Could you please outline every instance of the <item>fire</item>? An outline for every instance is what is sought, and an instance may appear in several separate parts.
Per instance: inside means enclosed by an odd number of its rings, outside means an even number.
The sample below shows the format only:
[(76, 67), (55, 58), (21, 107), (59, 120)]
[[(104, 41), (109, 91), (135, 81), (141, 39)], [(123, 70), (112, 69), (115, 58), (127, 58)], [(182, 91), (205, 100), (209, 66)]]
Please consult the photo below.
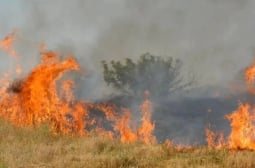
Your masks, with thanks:
[(16, 74), (21, 74), (22, 72), (22, 71), (19, 64), (18, 63), (18, 56), (16, 52), (13, 48), (13, 47), (15, 40), (16, 36), (16, 32), (15, 31), (5, 37), (4, 39), (0, 41), (0, 50), (4, 50), (7, 54), (13, 58), (16, 64), (16, 71), (15, 69)]
[(211, 130), (208, 128), (207, 127), (205, 131), (206, 135), (206, 141), (209, 148), (220, 149), (223, 147), (227, 146), (226, 145), (224, 138), (224, 134), (221, 132), (215, 132)]
[(248, 86), (248, 90), (253, 94), (255, 94), (255, 89), (253, 85), (253, 83), (255, 79), (255, 61), (252, 65), (245, 70), (245, 80)]
[[(216, 133), (215, 133), (208, 129), (206, 129), (207, 142), (209, 147), (215, 147), (219, 148), (226, 147), (226, 146), (231, 149), (236, 150), (240, 149), (242, 150), (246, 149), (251, 150), (255, 150), (255, 110), (253, 106), (248, 103), (242, 103), (240, 102), (237, 110), (230, 114), (225, 116), (230, 122), (231, 131), (229, 136), (227, 137), (227, 141), (226, 143), (217, 143), (220, 144), (224, 144), (222, 145), (215, 145)], [(255, 76), (255, 61), (250, 67), (246, 68), (245, 73), (244, 71), (245, 78), (246, 84), (247, 82), (248, 90), (253, 94), (255, 94), (255, 89), (253, 85), (254, 84)], [(220, 138), (222, 142), (224, 141), (224, 136), (220, 134)]]
[[(228, 142), (229, 148), (234, 149), (246, 149), (255, 150), (255, 112), (253, 107), (248, 103), (241, 103), (240, 101), (238, 109), (231, 114), (230, 114), (225, 117), (230, 121), (231, 131), (231, 132), (228, 138)], [(248, 90), (253, 94), (255, 94), (255, 90), (253, 84), (253, 83), (255, 79), (255, 61), (250, 67), (246, 68), (244, 75), (245, 75), (245, 80), (248, 86)]]
[[(74, 80), (64, 80), (63, 76), (66, 72), (73, 71), (80, 72), (80, 66), (76, 60), (71, 56), (67, 56), (61, 59), (60, 55), (55, 52), (46, 50), (44, 45), (40, 47), (41, 61), (39, 65), (35, 66), (27, 76), (20, 79), (14, 80), (9, 79), (10, 75), (8, 74), (0, 80), (0, 91), (1, 95), (0, 100), (0, 117), (7, 119), (13, 124), (19, 127), (26, 126), (37, 126), (43, 123), (48, 123), (51, 127), (52, 131), (55, 135), (60, 134), (67, 134), (85, 136), (91, 132), (87, 128), (96, 124), (96, 119), (90, 116), (91, 111), (98, 110), (104, 113), (106, 117), (112, 124), (112, 130), (106, 130), (98, 125), (96, 125), (93, 131), (95, 131), (99, 134), (110, 137), (119, 137), (120, 141), (126, 143), (130, 143), (138, 141), (148, 144), (156, 142), (156, 138), (152, 134), (155, 127), (155, 124), (150, 121), (152, 112), (151, 103), (148, 96), (149, 92), (145, 91), (147, 95), (145, 101), (141, 106), (142, 118), (140, 127), (136, 127), (137, 124), (131, 125), (131, 117), (132, 112), (127, 109), (121, 108), (119, 111), (116, 106), (105, 103), (97, 104), (84, 100), (76, 100), (72, 91), (75, 86)], [(11, 48), (15, 39), (15, 34), (13, 33), (0, 42), (0, 49), (2, 49), (11, 56), (17, 56), (16, 51)]]
[[(75, 82), (62, 77), (69, 71), (75, 71), (79, 72), (81, 68), (76, 59), (71, 56), (62, 57), (56, 52), (46, 50), (45, 44), (40, 46), (41, 63), (36, 66), (24, 77), (15, 80), (11, 80), (12, 72), (9, 71), (5, 72), (0, 80), (0, 117), (10, 121), (14, 125), (19, 127), (30, 126), (38, 126), (42, 123), (48, 123), (54, 135), (63, 134), (69, 134), (77, 136), (86, 136), (93, 132), (112, 138), (119, 138), (121, 142), (128, 143), (141, 142), (147, 144), (156, 143), (156, 138), (153, 134), (155, 127), (155, 123), (151, 121), (153, 109), (152, 104), (149, 98), (149, 91), (145, 91), (145, 100), (140, 106), (141, 120), (137, 123), (132, 122), (132, 112), (126, 108), (119, 108), (114, 105), (106, 103), (96, 104), (86, 100), (77, 100), (72, 91), (75, 87)], [(210, 148), (220, 149), (226, 147), (233, 149), (246, 149), (255, 150), (255, 108), (248, 103), (240, 103), (238, 109), (231, 114), (225, 116), (230, 121), (231, 133), (225, 141), (223, 133), (219, 132), (214, 132), (207, 128), (206, 131), (206, 139), (207, 143)], [(13, 48), (16, 36), (14, 32), (4, 38), (0, 43), (0, 49), (6, 52), (16, 63), (15, 73), (20, 77), (22, 70), (18, 63), (18, 55)], [(248, 88), (251, 93), (255, 94), (255, 89), (253, 85), (255, 78), (255, 62), (245, 70), (245, 78)], [(100, 126), (97, 118), (90, 117), (93, 110), (101, 111), (112, 126), (112, 130), (107, 130)], [(174, 144), (169, 140), (166, 146), (174, 146)], [(176, 149), (184, 149), (177, 146)]]
[(115, 125), (114, 128), (115, 131), (119, 131), (120, 133), (120, 138), (121, 142), (127, 143), (131, 143), (137, 141), (137, 135), (135, 131), (131, 129), (129, 125), (130, 123), (131, 114), (129, 110), (127, 109), (123, 109), (124, 113)]
[(143, 142), (147, 144), (149, 144), (155, 142), (155, 138), (156, 137), (152, 136), (152, 133), (155, 128), (155, 124), (151, 122), (151, 118), (152, 110), (151, 103), (148, 97), (149, 97), (149, 91), (145, 91), (146, 100), (144, 102), (140, 107), (142, 114), (142, 120), (141, 118), (142, 124), (138, 132), (141, 137)]
[(15, 32), (12, 33), (7, 36), (2, 40), (0, 42), (0, 49), (2, 49), (8, 53), (8, 55), (15, 57), (16, 56), (16, 52), (12, 47), (15, 40), (15, 36), (16, 36)]
[(114, 127), (114, 129), (120, 132), (122, 142), (126, 142), (128, 143), (138, 141), (148, 144), (156, 143), (156, 137), (152, 134), (155, 128), (155, 124), (151, 122), (152, 109), (150, 100), (149, 99), (149, 91), (145, 91), (146, 100), (142, 103), (140, 107), (142, 115), (140, 128), (136, 129), (131, 129), (130, 124), (131, 112), (127, 109), (122, 109), (123, 112), (124, 110), (124, 115), (120, 116), (116, 121), (117, 121)]
[(250, 149), (254, 150), (255, 148), (255, 127), (254, 123), (255, 119), (255, 115), (254, 110), (252, 114), (251, 112), (251, 108), (249, 104), (248, 103), (244, 104), (240, 103), (239, 106), (239, 108), (235, 112), (231, 114), (226, 116), (229, 121), (231, 122), (231, 133), (229, 137), (229, 147), (232, 149)]

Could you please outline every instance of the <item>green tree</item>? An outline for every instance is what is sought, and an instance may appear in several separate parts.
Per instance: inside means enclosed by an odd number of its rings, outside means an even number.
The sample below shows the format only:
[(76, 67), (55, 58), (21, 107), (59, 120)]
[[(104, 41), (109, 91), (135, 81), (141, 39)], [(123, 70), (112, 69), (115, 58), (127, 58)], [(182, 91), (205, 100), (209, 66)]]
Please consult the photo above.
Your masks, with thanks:
[(141, 96), (145, 90), (149, 90), (152, 97), (157, 98), (169, 96), (173, 92), (185, 88), (191, 85), (193, 81), (186, 82), (184, 83), (180, 75), (182, 66), (182, 61), (179, 59), (175, 59), (171, 57), (164, 58), (159, 56), (155, 56), (147, 53), (139, 57), (136, 63), (131, 59), (127, 58), (124, 63), (117, 61), (112, 60), (109, 64), (105, 61), (102, 61), (104, 72), (103, 71), (105, 81), (108, 85), (112, 86), (123, 93), (128, 94), (134, 96)]

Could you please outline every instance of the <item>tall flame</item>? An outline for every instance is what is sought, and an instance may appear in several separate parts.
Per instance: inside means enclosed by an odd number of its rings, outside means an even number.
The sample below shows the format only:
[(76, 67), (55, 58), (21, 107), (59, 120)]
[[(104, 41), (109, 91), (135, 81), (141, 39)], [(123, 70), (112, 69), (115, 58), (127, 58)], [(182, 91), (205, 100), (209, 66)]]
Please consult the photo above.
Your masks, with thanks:
[(115, 123), (114, 130), (115, 130), (119, 132), (120, 132), (120, 138), (121, 142), (128, 143), (134, 142), (137, 141), (137, 137), (138, 139), (136, 132), (130, 128), (129, 124), (130, 124), (131, 113), (130, 112), (128, 109), (123, 109), (124, 111), (124, 115), (122, 115), (116, 124)]
[[(208, 129), (206, 129), (206, 138), (208, 146), (211, 147), (218, 148), (227, 147), (234, 150), (242, 149), (255, 150), (255, 109), (248, 103), (242, 103), (240, 102), (237, 110), (232, 113), (225, 116), (230, 122), (231, 131), (230, 134), (227, 139), (227, 142), (225, 142), (223, 134), (218, 134)], [(245, 70), (244, 74), (246, 83), (250, 92), (250, 93), (255, 94), (254, 82), (255, 78), (255, 61), (252, 65), (245, 69)], [(218, 138), (218, 142), (216, 142), (217, 136)], [(224, 143), (219, 143), (222, 142)]]
[[(237, 110), (231, 114), (227, 115), (226, 117), (231, 123), (231, 133), (228, 139), (229, 141), (229, 147), (232, 149), (248, 149), (255, 150), (255, 114), (254, 107), (253, 109), (249, 103), (242, 104), (244, 103), (239, 103), (239, 106)], [(255, 76), (255, 62), (245, 70), (245, 80), (247, 84), (248, 88), (249, 91), (253, 94), (255, 94), (255, 90), (253, 84), (254, 84)]]
[(231, 122), (231, 133), (229, 137), (229, 147), (232, 149), (250, 149), (255, 150), (255, 127), (254, 123), (255, 119), (255, 113), (250, 113), (251, 109), (250, 105), (248, 103), (244, 104), (240, 103), (239, 106), (239, 108), (235, 112), (231, 114), (226, 116), (229, 121)]
[(140, 107), (142, 113), (142, 117), (141, 119), (142, 123), (140, 129), (139, 128), (138, 132), (141, 137), (143, 142), (147, 144), (149, 144), (155, 142), (155, 138), (152, 134), (152, 133), (155, 128), (155, 124), (151, 122), (151, 120), (152, 108), (151, 103), (149, 99), (149, 91), (145, 91), (146, 100), (144, 102)]
[[(80, 67), (76, 60), (71, 55), (61, 60), (58, 53), (46, 50), (44, 45), (40, 47), (41, 63), (33, 68), (31, 72), (24, 78), (12, 81), (7, 78), (2, 78), (0, 81), (0, 91), (1, 95), (0, 100), (0, 117), (10, 120), (15, 126), (36, 126), (46, 122), (50, 124), (53, 134), (68, 134), (85, 136), (91, 132), (87, 128), (95, 123), (95, 119), (91, 118), (89, 114), (91, 110), (98, 110), (104, 113), (106, 117), (106, 119), (112, 122), (114, 132), (105, 130), (99, 126), (96, 126), (95, 131), (102, 135), (106, 135), (110, 137), (114, 136), (118, 136), (122, 142), (129, 143), (139, 141), (149, 144), (155, 142), (156, 138), (152, 135), (155, 125), (150, 121), (151, 117), (151, 103), (147, 95), (145, 101), (141, 106), (142, 117), (140, 129), (131, 125), (131, 112), (127, 109), (122, 108), (119, 113), (116, 106), (107, 103), (97, 104), (87, 101), (76, 100), (71, 90), (76, 86), (73, 80), (63, 80), (62, 78), (65, 73), (69, 71), (79, 71)], [(11, 56), (17, 56), (16, 52), (11, 48), (15, 39), (15, 34), (13, 33), (0, 42), (0, 49), (2, 49)], [(60, 83), (60, 87), (58, 87), (57, 83)]]

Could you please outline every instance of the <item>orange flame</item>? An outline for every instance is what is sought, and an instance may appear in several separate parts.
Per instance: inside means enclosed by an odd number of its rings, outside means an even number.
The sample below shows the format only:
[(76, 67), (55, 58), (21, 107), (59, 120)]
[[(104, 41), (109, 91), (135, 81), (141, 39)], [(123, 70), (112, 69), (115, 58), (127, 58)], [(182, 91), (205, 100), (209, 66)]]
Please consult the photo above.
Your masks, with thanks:
[(0, 42), (0, 49), (2, 49), (8, 53), (8, 55), (15, 57), (17, 56), (16, 53), (16, 52), (13, 48), (12, 50), (12, 46), (15, 40), (15, 36), (16, 36), (15, 32), (12, 33), (7, 36), (2, 40)]
[(225, 146), (226, 146), (226, 144), (224, 138), (224, 134), (221, 132), (214, 132), (208, 128), (207, 127), (205, 131), (206, 135), (206, 139), (207, 145), (209, 148), (220, 149)]
[[(105, 130), (97, 125), (94, 130), (101, 135), (111, 137), (119, 135), (121, 142), (129, 143), (139, 141), (149, 144), (155, 142), (156, 138), (152, 134), (156, 124), (150, 122), (152, 109), (151, 108), (151, 103), (147, 95), (145, 102), (141, 106), (142, 115), (141, 126), (138, 130), (130, 126), (131, 112), (127, 109), (120, 109), (124, 114), (118, 114), (115, 106), (106, 103), (100, 104), (95, 104), (91, 102), (76, 100), (72, 92), (75, 85), (74, 81), (70, 80), (60, 80), (65, 73), (69, 71), (79, 71), (80, 67), (76, 60), (73, 57), (69, 56), (64, 59), (60, 59), (60, 55), (54, 52), (45, 50), (45, 45), (40, 46), (41, 63), (35, 67), (33, 69), (25, 78), (13, 81), (8, 80), (4, 78), (0, 80), (0, 91), (1, 95), (0, 102), (0, 117), (10, 120), (15, 126), (36, 126), (46, 122), (50, 124), (53, 134), (68, 134), (84, 136), (90, 133), (87, 128), (89, 126), (95, 124), (95, 120), (89, 115), (91, 109), (98, 110), (104, 113), (107, 119), (113, 123), (113, 129), (115, 132)], [(15, 38), (15, 34), (12, 34), (0, 41), (0, 49), (4, 49), (10, 56), (17, 56), (15, 51), (12, 49), (12, 45)], [(61, 87), (56, 86), (60, 81)], [(149, 94), (148, 90), (145, 94)]]
[(255, 119), (255, 115), (254, 111), (252, 115), (251, 112), (250, 114), (251, 108), (249, 104), (244, 104), (240, 103), (239, 106), (239, 108), (235, 112), (231, 114), (226, 116), (227, 118), (231, 123), (231, 133), (229, 137), (229, 147), (232, 149), (250, 149), (254, 150), (255, 148), (255, 127), (254, 123)]
[(253, 83), (255, 79), (255, 60), (254, 62), (250, 67), (246, 68), (245, 73), (245, 80), (248, 86), (248, 90), (252, 93), (255, 94), (255, 89), (253, 85)]
[[(231, 131), (231, 132), (228, 138), (228, 142), (229, 148), (234, 149), (246, 149), (255, 150), (255, 113), (254, 109), (252, 109), (250, 104), (248, 103), (239, 103), (239, 105), (238, 109), (231, 114), (225, 116), (230, 121)], [(248, 86), (248, 90), (253, 94), (255, 94), (255, 90), (253, 85), (255, 78), (255, 61), (250, 67), (246, 68), (244, 75), (245, 75), (245, 80)]]
[(118, 118), (118, 122), (114, 125), (114, 130), (120, 132), (120, 138), (121, 142), (127, 143), (131, 143), (137, 141), (137, 134), (129, 127), (131, 115), (130, 111), (127, 109), (123, 109), (124, 113), (120, 118), (119, 120)]
[[(244, 149), (255, 150), (255, 109), (251, 107), (252, 106), (248, 103), (241, 103), (240, 101), (238, 109), (231, 114), (225, 116), (230, 122), (231, 130), (230, 134), (228, 137), (227, 142), (224, 142), (224, 137), (222, 133), (219, 134), (214, 132), (209, 129), (206, 129), (206, 140), (209, 147), (219, 149), (226, 146), (231, 149), (236, 150)], [(248, 90), (253, 94), (255, 94), (254, 82), (255, 78), (255, 61), (252, 65), (247, 68), (246, 69), (244, 73), (246, 82), (248, 87)]]
[(149, 97), (149, 91), (145, 91), (146, 100), (144, 102), (140, 107), (142, 113), (142, 117), (141, 119), (142, 123), (140, 129), (139, 128), (138, 132), (141, 138), (141, 141), (147, 144), (149, 144), (154, 143), (156, 139), (152, 134), (152, 133), (155, 128), (155, 124), (151, 122), (151, 118), (152, 110), (151, 103), (148, 97)]

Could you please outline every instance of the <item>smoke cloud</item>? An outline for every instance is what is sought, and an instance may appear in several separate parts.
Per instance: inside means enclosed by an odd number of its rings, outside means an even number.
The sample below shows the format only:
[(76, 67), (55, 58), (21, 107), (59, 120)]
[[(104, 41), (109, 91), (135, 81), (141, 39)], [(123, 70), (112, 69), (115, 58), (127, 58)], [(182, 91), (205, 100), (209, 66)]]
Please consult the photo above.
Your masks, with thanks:
[[(49, 48), (72, 54), (78, 58), (87, 71), (98, 75), (101, 60), (123, 59), (127, 57), (136, 58), (147, 51), (157, 55), (180, 57), (184, 63), (184, 73), (191, 72), (197, 75), (198, 85), (219, 85), (231, 81), (236, 74), (243, 68), (250, 63), (253, 57), (254, 51), (255, 40), (253, 31), (255, 27), (253, 20), (255, 13), (253, 9), (255, 1), (251, 0), (243, 0), (245, 1), (231, 0), (175, 0), (167, 1), (161, 0), (156, 3), (151, 0), (137, 0), (125, 1), (109, 0), (100, 2), (91, 0), (63, 1), (39, 1), (27, 0), (21, 4), (16, 3), (12, 9), (16, 8), (19, 10), (18, 19), (12, 19), (20, 23), (15, 25), (21, 32), (23, 38), (31, 43), (37, 43), (42, 42), (46, 43)], [(1, 25), (7, 25), (11, 22), (6, 16)], [(99, 84), (102, 82), (95, 82)]]
[[(250, 0), (160, 0), (156, 2), (152, 0), (106, 0), (102, 1), (88, 0), (78, 0), (74, 1), (62, 0), (27, 0), (20, 2), (1, 2), (0, 19), (1, 28), (0, 33), (2, 38), (9, 30), (18, 29), (17, 46), (24, 60), (25, 69), (33, 66), (40, 59), (35, 57), (39, 43), (44, 42), (49, 49), (56, 50), (64, 54), (73, 54), (78, 60), (85, 72), (76, 79), (79, 83), (79, 95), (91, 99), (100, 99), (113, 92), (109, 87), (105, 86), (102, 76), (102, 68), (99, 61), (121, 60), (128, 57), (136, 59), (142, 54), (148, 52), (156, 55), (171, 56), (182, 59), (184, 63), (183, 76), (189, 76), (192, 72), (196, 77), (197, 86), (202, 87), (188, 93), (189, 99), (200, 97), (215, 96), (208, 101), (209, 105), (205, 107), (219, 109), (220, 103), (215, 103), (216, 93), (222, 94), (221, 90), (228, 88), (231, 93), (236, 91), (239, 86), (243, 84), (240, 80), (241, 72), (253, 59), (255, 43), (255, 25), (254, 21), (255, 15), (255, 1)], [(196, 118), (197, 125), (189, 128), (196, 128), (199, 124), (198, 130), (204, 129), (203, 123), (204, 119)], [(200, 101), (183, 101), (187, 108), (190, 104), (200, 105)], [(185, 105), (175, 106), (181, 117), (183, 111), (191, 110), (179, 108)], [(233, 105), (225, 109), (224, 113), (231, 112)], [(184, 124), (184, 119), (180, 119), (179, 124)], [(232, 98), (230, 104), (237, 103)], [(2, 63), (1, 67), (6, 68)], [(208, 109), (199, 109), (203, 111)], [(170, 115), (169, 119), (174, 116)]]

